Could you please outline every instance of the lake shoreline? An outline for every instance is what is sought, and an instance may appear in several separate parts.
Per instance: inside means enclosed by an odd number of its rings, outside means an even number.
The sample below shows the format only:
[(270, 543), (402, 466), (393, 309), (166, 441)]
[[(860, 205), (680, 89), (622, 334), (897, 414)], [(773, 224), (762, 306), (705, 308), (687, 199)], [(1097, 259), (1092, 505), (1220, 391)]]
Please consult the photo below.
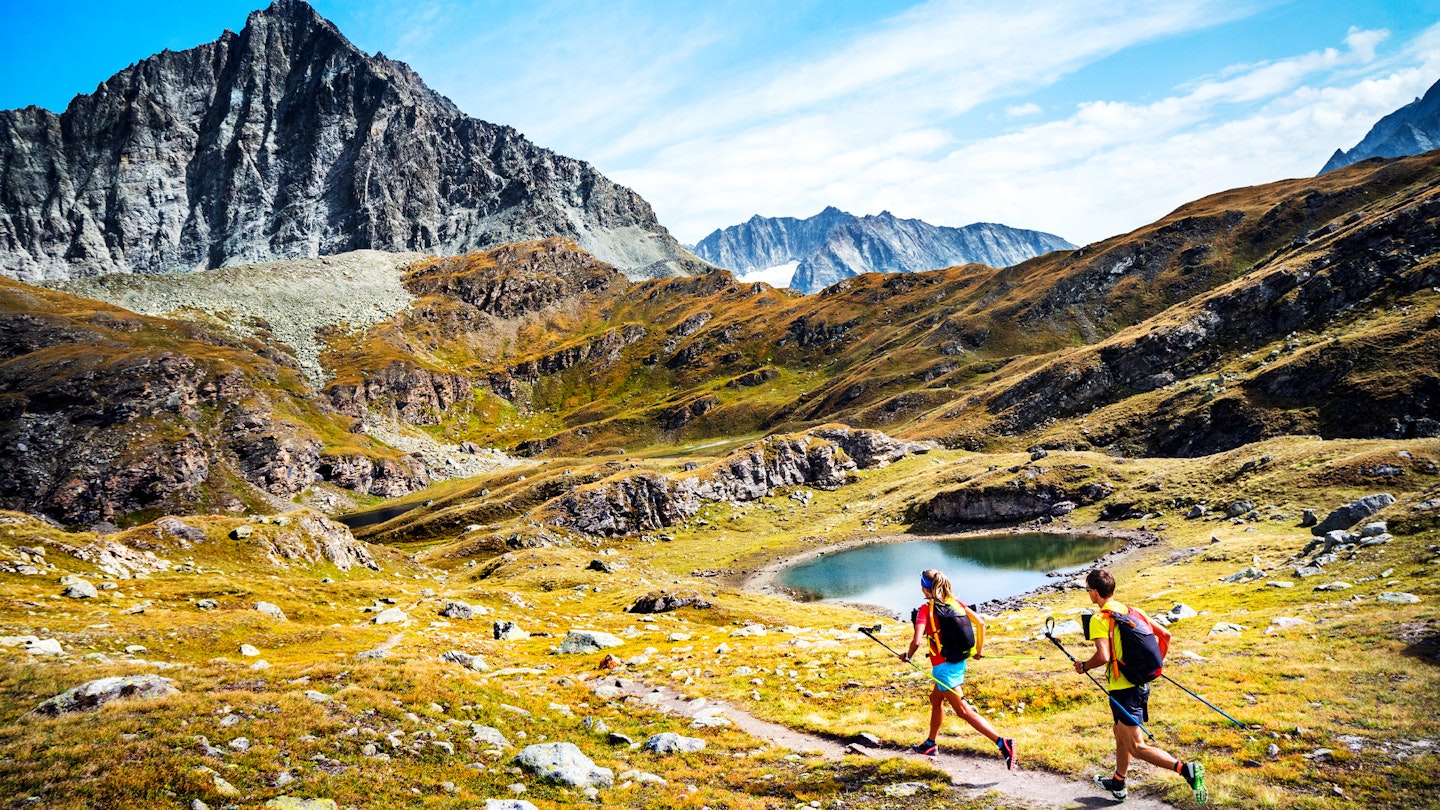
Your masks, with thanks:
[[(969, 529), (951, 533), (918, 535), (900, 534), (852, 538), (817, 548), (808, 549), (769, 563), (744, 575), (738, 586), (747, 592), (785, 598), (798, 602), (817, 601), (828, 605), (841, 606), (895, 621), (898, 615), (883, 606), (848, 600), (805, 600), (795, 591), (778, 583), (779, 575), (786, 569), (818, 558), (867, 546), (920, 541), (943, 542), (1001, 535), (1046, 534), (1063, 536), (1107, 538), (1119, 541), (1123, 544), (1089, 562), (1072, 567), (1078, 569), (1102, 567), (1119, 562), (1137, 551), (1160, 544), (1159, 536), (1153, 531), (1146, 529), (1127, 529), (1089, 524), (1079, 526), (1061, 524), (1041, 527), (1029, 526), (1010, 526)], [(1055, 577), (1044, 585), (1016, 595), (991, 599), (972, 606), (979, 613), (993, 615), (1003, 611), (1020, 609), (1034, 599), (1068, 589), (1073, 577)]]

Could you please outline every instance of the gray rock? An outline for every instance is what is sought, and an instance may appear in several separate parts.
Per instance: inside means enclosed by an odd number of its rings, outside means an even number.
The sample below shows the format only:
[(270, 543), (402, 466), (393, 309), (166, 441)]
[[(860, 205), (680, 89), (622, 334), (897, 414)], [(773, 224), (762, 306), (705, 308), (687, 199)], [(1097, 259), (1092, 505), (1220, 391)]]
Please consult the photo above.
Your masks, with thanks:
[(1234, 635), (1243, 632), (1246, 628), (1238, 624), (1227, 622), (1219, 622), (1214, 625), (1208, 634), (1212, 636), (1221, 635)]
[(614, 568), (604, 560), (594, 559), (587, 565), (587, 570), (591, 570), (603, 573), (610, 574), (614, 573)]
[(630, 746), (634, 744), (634, 741), (626, 735), (612, 732), (607, 735), (607, 740), (611, 745), (622, 746)]
[(1377, 601), (1392, 604), (1415, 604), (1421, 602), (1421, 598), (1413, 594), (1405, 592), (1383, 592), (1377, 597)]
[(1191, 520), (1198, 519), (1206, 515), (1208, 510), (1205, 506), (1197, 504), (1191, 507), (1186, 514), (1186, 518)]
[(583, 789), (592, 786), (610, 787), (613, 783), (613, 773), (611, 769), (599, 767), (574, 744), (566, 742), (529, 745), (513, 759), (516, 765), (546, 781)]
[(251, 537), (253, 533), (253, 528), (248, 525), (241, 525), (232, 530), (230, 533), (231, 539), (242, 540)]
[(440, 661), (459, 664), (474, 671), (486, 672), (489, 668), (481, 656), (468, 654), (461, 651), (451, 650), (439, 655)]
[(664, 732), (649, 737), (642, 746), (644, 750), (663, 755), (682, 753), (697, 753), (707, 746), (704, 740), (686, 737), (670, 732)]
[(1189, 606), (1182, 603), (1176, 603), (1171, 610), (1161, 615), (1165, 617), (1167, 622), (1171, 624), (1199, 616), (1198, 612)]
[(1307, 626), (1313, 626), (1312, 622), (1302, 619), (1291, 617), (1285, 617), (1281, 616), (1273, 619), (1269, 627), (1266, 628), (1264, 635), (1271, 635), (1277, 632), (1296, 627)]
[(372, 623), (378, 625), (406, 622), (410, 619), (407, 613), (398, 608), (392, 607), (384, 610), (373, 617)]
[(1303, 528), (1315, 527), (1318, 523), (1318, 518), (1315, 509), (1307, 508), (1302, 510), (1302, 517), (1300, 525)]
[(179, 693), (172, 680), (148, 674), (105, 678), (90, 681), (47, 700), (35, 709), (36, 713), (52, 716), (66, 713), (96, 709), (112, 701), (128, 698), (139, 698), (152, 699), (168, 697)]
[(1265, 577), (1267, 575), (1262, 571), (1253, 567), (1249, 567), (1221, 579), (1222, 582), (1231, 583), (1242, 583)]
[(1060, 517), (1069, 514), (1079, 507), (1074, 501), (1066, 500), (1062, 500), (1052, 505), (1050, 509), (1050, 516), (1055, 517)]
[(1333, 511), (1322, 521), (1311, 530), (1313, 535), (1322, 536), (1333, 530), (1348, 529), (1365, 518), (1396, 502), (1395, 496), (1387, 493), (1377, 493), (1360, 498)]
[(305, 697), (311, 701), (317, 703), (324, 703), (329, 702), (332, 700), (331, 696), (316, 690), (306, 690), (304, 693)]
[(267, 801), (263, 806), (267, 810), (339, 810), (337, 803), (333, 799), (323, 798), (304, 799), (290, 796), (281, 796)]
[(498, 620), (493, 623), (492, 629), (495, 640), (519, 640), (528, 638), (530, 634), (522, 629), (513, 622)]
[(596, 652), (602, 649), (619, 646), (623, 644), (622, 640), (612, 634), (590, 630), (577, 630), (571, 629), (556, 651), (561, 654), (579, 654)]
[(1052, 631), (1053, 636), (1058, 638), (1067, 635), (1077, 635), (1083, 633), (1083, 628), (1080, 621), (1074, 619), (1056, 623)]
[(471, 739), (478, 743), (503, 748), (509, 748), (513, 745), (499, 730), (493, 727), (480, 725), (482, 726), (473, 726)]
[(249, 644), (242, 644), (239, 649), (239, 653), (243, 656), (248, 657), (258, 657), (261, 653), (257, 648)]
[(201, 599), (196, 602), (196, 607), (200, 610), (210, 610), (218, 608), (219, 606), (217, 601), (212, 599)]
[(471, 620), (475, 617), (476, 613), (475, 609), (466, 602), (458, 600), (446, 600), (445, 604), (439, 615), (446, 618), (461, 620)]
[(62, 593), (63, 596), (76, 599), (98, 598), (98, 592), (95, 586), (91, 583), (78, 577), (72, 579)]
[(1387, 524), (1383, 521), (1376, 521), (1365, 524), (1359, 532), (1360, 537), (1364, 538), (1375, 537), (1387, 533)]
[(1335, 591), (1340, 591), (1353, 588), (1353, 584), (1342, 581), (1334, 581), (1332, 582), (1316, 586), (1313, 590), (1322, 592)]
[(536, 806), (528, 801), (513, 799), (486, 799), (483, 810), (539, 810)]
[(272, 603), (262, 601), (255, 604), (255, 610), (270, 617), (282, 620), (287, 620), (284, 612), (276, 605)]
[(1324, 568), (1317, 566), (1302, 566), (1296, 568), (1294, 572), (1295, 576), (1303, 579), (1313, 576), (1321, 575), (1325, 573)]
[(1256, 509), (1256, 503), (1252, 500), (1244, 499), (1233, 502), (1227, 506), (1225, 514), (1227, 518), (1234, 518), (1248, 513)]

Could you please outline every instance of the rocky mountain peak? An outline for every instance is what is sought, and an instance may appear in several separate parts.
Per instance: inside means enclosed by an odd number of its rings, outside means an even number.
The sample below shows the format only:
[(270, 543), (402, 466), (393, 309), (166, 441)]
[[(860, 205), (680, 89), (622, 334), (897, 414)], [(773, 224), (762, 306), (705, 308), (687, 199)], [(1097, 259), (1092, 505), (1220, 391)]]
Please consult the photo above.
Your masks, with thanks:
[(1393, 158), (1423, 153), (1440, 147), (1440, 81), (1436, 81), (1423, 96), (1380, 119), (1357, 145), (1349, 151), (1338, 148), (1318, 174), (1322, 174), (1371, 158)]
[(60, 116), (37, 108), (0, 112), (0, 274), (24, 280), (60, 280), (100, 274), (176, 272), (370, 249), (453, 254), (536, 238), (566, 237), (634, 278), (691, 274), (711, 269), (674, 242), (644, 200), (584, 163), (536, 146), (513, 129), (468, 117), (401, 62), (360, 51), (332, 24), (301, 0), (280, 0), (250, 15), (244, 28), (192, 49), (155, 55), (117, 73), (88, 95), (77, 96)]

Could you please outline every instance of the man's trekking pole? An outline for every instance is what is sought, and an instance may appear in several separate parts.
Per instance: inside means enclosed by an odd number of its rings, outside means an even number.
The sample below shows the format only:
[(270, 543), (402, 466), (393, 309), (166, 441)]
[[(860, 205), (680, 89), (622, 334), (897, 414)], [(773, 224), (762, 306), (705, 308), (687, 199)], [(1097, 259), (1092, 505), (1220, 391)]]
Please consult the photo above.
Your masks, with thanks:
[(941, 691), (952, 691), (951, 688), (940, 682), (933, 674), (922, 669), (912, 661), (904, 659), (902, 655), (896, 651), (884, 642), (877, 638), (874, 633), (879, 631), (883, 625), (878, 624), (872, 627), (859, 627), (860, 632), (883, 647), (898, 658), (905, 661), (917, 671), (925, 674), (933, 681), (934, 681)]
[[(1141, 729), (1151, 741), (1155, 742), (1155, 737), (1120, 703), (1109, 692), (1091, 673), (1085, 672), (1086, 676), (1105, 694), (1115, 708), (1129, 721)], [(1045, 625), (1045, 636), (1068, 658), (1073, 662), (1078, 663), (1077, 659), (1071, 654), (1053, 634), (1054, 622), (1053, 617), (1047, 617)]]
[(1178, 687), (1227, 719), (1239, 727), (1243, 729), (1248, 727), (1209, 702), (1199, 695), (1195, 693), (1168, 676), (1162, 673), (1161, 677)]

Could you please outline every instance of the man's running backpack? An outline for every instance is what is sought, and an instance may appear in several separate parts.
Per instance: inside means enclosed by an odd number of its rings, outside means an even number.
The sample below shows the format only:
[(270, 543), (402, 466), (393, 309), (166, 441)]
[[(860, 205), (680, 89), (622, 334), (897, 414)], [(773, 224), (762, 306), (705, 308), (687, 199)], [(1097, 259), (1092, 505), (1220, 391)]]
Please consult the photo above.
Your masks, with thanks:
[(1119, 672), (1126, 680), (1137, 686), (1148, 683), (1160, 677), (1171, 636), (1167, 629), (1155, 623), (1140, 609), (1130, 606), (1127, 613), (1121, 614), (1103, 610), (1099, 613), (1110, 623), (1110, 636), (1112, 644), (1112, 656)]
[(940, 653), (948, 663), (956, 663), (967, 659), (974, 653), (976, 646), (976, 631), (968, 611), (964, 606), (931, 600), (929, 603), (931, 623), (937, 633), (926, 633), (933, 639), (938, 636)]

